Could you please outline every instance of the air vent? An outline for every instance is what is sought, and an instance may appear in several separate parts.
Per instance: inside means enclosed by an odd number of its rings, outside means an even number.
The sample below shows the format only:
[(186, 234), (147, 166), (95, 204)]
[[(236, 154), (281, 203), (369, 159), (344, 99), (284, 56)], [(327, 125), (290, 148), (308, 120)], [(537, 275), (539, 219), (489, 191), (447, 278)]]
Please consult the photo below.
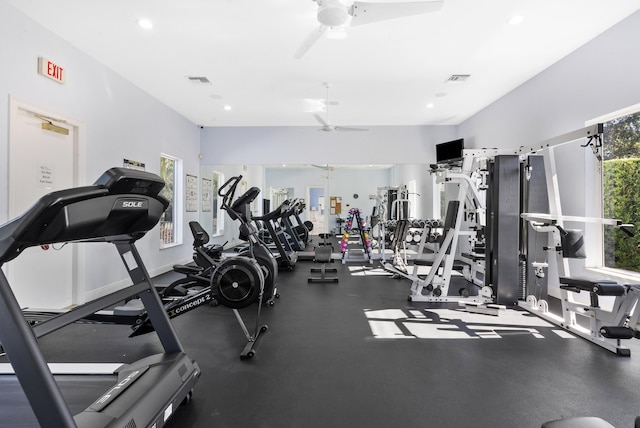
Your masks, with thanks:
[(466, 74), (452, 74), (447, 80), (447, 82), (464, 82), (469, 79), (470, 75)]
[(211, 83), (207, 77), (201, 76), (187, 76), (187, 79), (190, 81), (194, 83), (201, 84), (209, 84)]

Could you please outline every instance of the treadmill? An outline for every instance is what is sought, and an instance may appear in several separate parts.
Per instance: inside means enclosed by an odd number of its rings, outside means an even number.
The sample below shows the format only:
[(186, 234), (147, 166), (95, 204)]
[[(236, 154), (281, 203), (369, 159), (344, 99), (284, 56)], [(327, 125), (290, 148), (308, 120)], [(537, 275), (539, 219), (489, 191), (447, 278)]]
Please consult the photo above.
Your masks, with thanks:
[(278, 266), (282, 269), (292, 270), (295, 266), (297, 261), (297, 253), (286, 243), (288, 242), (283, 230), (277, 225), (277, 221), (288, 211), (289, 207), (288, 202), (284, 201), (281, 205), (272, 211), (261, 216), (252, 216), (253, 221), (261, 221), (266, 227), (272, 242), (277, 252), (277, 256)]
[(296, 201), (285, 201), (287, 204), (287, 209), (282, 212), (279, 219), (279, 223), (284, 232), (282, 237), (286, 242), (287, 247), (294, 251), (304, 251), (307, 245), (302, 241), (300, 236), (293, 224), (291, 219), (295, 214), (296, 210), (298, 209), (299, 201), (295, 200)]
[[(134, 243), (157, 224), (169, 203), (160, 193), (165, 183), (159, 176), (147, 172), (121, 168), (111, 168), (92, 185), (53, 192), (40, 198), (28, 211), (0, 227), (0, 267), (17, 257), (28, 247), (67, 242), (100, 242), (114, 245), (132, 281), (132, 285), (77, 307), (31, 326), (26, 320), (4, 273), (0, 269), (0, 343), (11, 364), (14, 374), (8, 376), (18, 381), (39, 424), (44, 427), (162, 427), (179, 406), (190, 399), (195, 384), (201, 373), (198, 364), (187, 355), (165, 311)], [(109, 376), (113, 382), (106, 391), (98, 392), (95, 401), (78, 414), (72, 416), (71, 407), (78, 408), (78, 404), (66, 402), (58, 383), (38, 344), (38, 339), (107, 307), (114, 305), (134, 296), (140, 297), (158, 336), (164, 352), (148, 356), (129, 364), (118, 365)], [(87, 377), (66, 375), (59, 379), (66, 386), (75, 382), (71, 390), (87, 391)], [(86, 403), (91, 397), (81, 397)], [(1, 401), (9, 398), (4, 393)], [(77, 393), (66, 399), (77, 398)]]

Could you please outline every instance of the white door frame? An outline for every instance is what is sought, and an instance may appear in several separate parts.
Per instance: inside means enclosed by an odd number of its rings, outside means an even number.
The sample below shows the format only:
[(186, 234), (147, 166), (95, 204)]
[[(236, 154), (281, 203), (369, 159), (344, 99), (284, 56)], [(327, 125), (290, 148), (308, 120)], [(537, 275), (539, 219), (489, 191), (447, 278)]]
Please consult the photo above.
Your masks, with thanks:
[[(83, 122), (67, 115), (55, 112), (23, 100), (15, 96), (10, 94), (10, 104), (9, 143), (9, 147), (16, 131), (13, 121), (17, 115), (13, 113), (22, 110), (31, 113), (63, 120), (65, 125), (74, 128), (74, 139), (73, 143), (74, 147), (74, 160), (73, 183), (74, 187), (84, 185), (86, 174), (86, 124)], [(80, 250), (77, 246), (74, 246), (72, 255), (73, 265), (72, 273), (73, 277), (72, 286), (72, 304), (80, 304), (85, 303), (85, 287), (81, 280), (84, 278), (85, 267), (84, 264), (84, 252)], [(11, 208), (14, 204), (14, 192), (11, 191), (11, 183), (9, 183), (8, 190), (7, 218), (10, 220), (9, 216)], [(12, 165), (8, 164), (8, 170), (12, 169)]]
[[(307, 220), (310, 220), (311, 216), (311, 200), (310, 189), (315, 188), (322, 188), (324, 191), (323, 195), (325, 199), (324, 214), (324, 229), (325, 233), (329, 233), (328, 222), (328, 209), (327, 204), (328, 198), (327, 194), (328, 190), (327, 191), (327, 186), (323, 184), (324, 185), (306, 185), (306, 207), (305, 211)], [(317, 234), (318, 232), (313, 233)]]

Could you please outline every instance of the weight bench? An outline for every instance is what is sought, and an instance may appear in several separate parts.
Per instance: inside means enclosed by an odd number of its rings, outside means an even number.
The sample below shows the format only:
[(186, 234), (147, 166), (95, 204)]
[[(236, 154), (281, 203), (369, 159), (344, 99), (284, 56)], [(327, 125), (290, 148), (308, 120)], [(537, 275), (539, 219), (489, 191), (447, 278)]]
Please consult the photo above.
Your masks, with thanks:
[[(624, 297), (630, 289), (638, 288), (636, 286), (619, 284), (612, 280), (593, 280), (578, 278), (560, 277), (560, 289), (578, 293), (585, 291), (590, 293), (590, 307), (596, 309), (600, 309), (599, 296), (607, 296)], [(607, 326), (603, 325), (599, 326), (598, 332), (603, 338), (618, 339), (630, 339), (636, 337), (636, 332), (630, 328), (620, 325), (626, 321), (621, 319), (618, 325)]]
[[(634, 284), (620, 284), (611, 280), (589, 279), (569, 277), (559, 277), (562, 307), (562, 314), (557, 315), (549, 312), (547, 302), (543, 300), (538, 301), (532, 296), (527, 297), (527, 303), (524, 308), (553, 323), (610, 351), (622, 356), (630, 356), (630, 349), (620, 343), (622, 339), (640, 338), (640, 331), (636, 330), (640, 316), (640, 285)], [(613, 298), (613, 304), (611, 310), (601, 309), (599, 299), (601, 295)], [(583, 291), (589, 293), (590, 300), (588, 304), (576, 300), (576, 296)], [(580, 325), (577, 320), (578, 315), (584, 318), (587, 325)]]
[(332, 256), (333, 248), (326, 240), (332, 235), (323, 233), (318, 235), (323, 241), (318, 246), (314, 248), (314, 263), (321, 263), (321, 268), (311, 268), (310, 273), (320, 273), (320, 277), (308, 276), (308, 283), (318, 282), (319, 283), (335, 283), (339, 282), (339, 277), (328, 277), (326, 273), (337, 273), (337, 268), (327, 268), (325, 264), (333, 262)]

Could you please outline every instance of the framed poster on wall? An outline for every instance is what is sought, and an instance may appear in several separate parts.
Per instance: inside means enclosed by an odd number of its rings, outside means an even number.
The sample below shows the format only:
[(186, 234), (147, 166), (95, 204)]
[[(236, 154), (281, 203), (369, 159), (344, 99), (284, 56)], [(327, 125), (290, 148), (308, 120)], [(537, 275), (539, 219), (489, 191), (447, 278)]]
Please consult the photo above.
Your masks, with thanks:
[(203, 212), (212, 212), (212, 202), (213, 184), (211, 179), (207, 178), (202, 178), (202, 204), (201, 208)]
[(197, 176), (189, 174), (186, 174), (186, 212), (193, 212), (197, 211), (198, 206), (197, 201), (198, 190), (197, 185)]

